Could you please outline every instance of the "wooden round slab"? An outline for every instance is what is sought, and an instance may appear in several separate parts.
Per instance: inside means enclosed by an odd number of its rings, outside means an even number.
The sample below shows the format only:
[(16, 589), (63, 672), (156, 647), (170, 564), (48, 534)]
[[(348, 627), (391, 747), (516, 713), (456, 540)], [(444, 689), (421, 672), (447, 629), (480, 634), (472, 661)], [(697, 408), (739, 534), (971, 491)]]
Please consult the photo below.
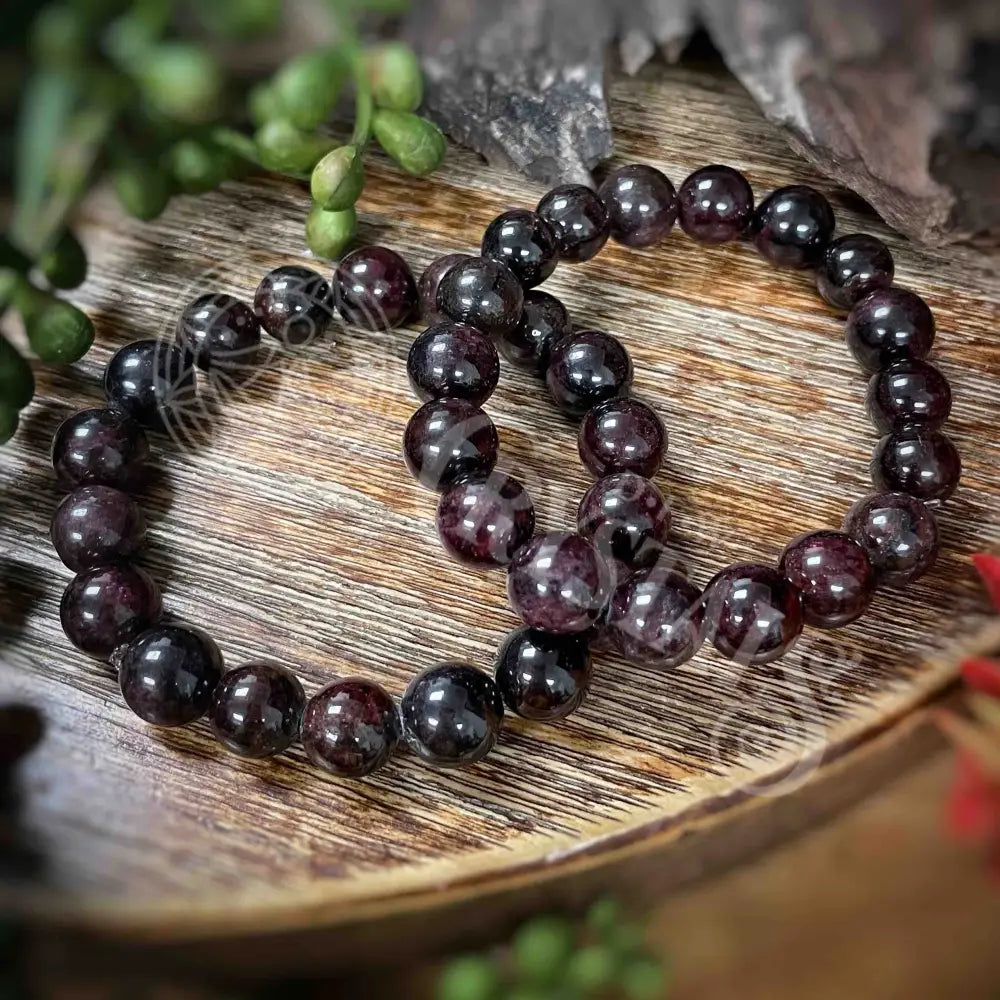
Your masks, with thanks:
[[(126, 223), (108, 197), (90, 203), (80, 232), (93, 261), (90, 279), (72, 298), (94, 317), (99, 341), (73, 369), (38, 368), (38, 393), (14, 442), (0, 452), (3, 628), (0, 694), (36, 704), (46, 714), (47, 738), (23, 767), (17, 862), (6, 872), (2, 901), (16, 911), (120, 939), (217, 947), (218, 940), (296, 932), (288, 949), (238, 950), (238, 961), (304, 961), (305, 940), (325, 962), (354, 957), (358, 936), (301, 934), (409, 914), (410, 941), (442, 943), (446, 925), (429, 910), (465, 900), (459, 932), (468, 938), (507, 889), (545, 906), (552, 875), (598, 871), (633, 851), (632, 881), (658, 885), (713, 867), (741, 845), (643, 860), (643, 845), (698, 844), (709, 817), (766, 816), (746, 843), (758, 845), (788, 825), (787, 793), (840, 768), (954, 676), (941, 651), (985, 620), (988, 610), (967, 555), (997, 545), (1000, 395), (996, 388), (999, 286), (948, 254), (909, 247), (843, 197), (834, 197), (842, 232), (868, 230), (887, 240), (896, 255), (899, 282), (927, 297), (940, 325), (935, 357), (955, 388), (951, 433), (966, 462), (963, 485), (941, 512), (942, 553), (935, 570), (914, 587), (881, 593), (863, 621), (835, 632), (807, 631), (793, 653), (768, 668), (743, 669), (706, 648), (680, 671), (660, 675), (600, 653), (591, 698), (571, 720), (550, 727), (509, 718), (496, 753), (468, 770), (434, 771), (405, 754), (369, 781), (342, 783), (308, 765), (300, 749), (272, 762), (245, 762), (223, 752), (201, 723), (181, 732), (153, 731), (126, 709), (109, 669), (75, 652), (59, 631), (57, 601), (70, 576), (51, 550), (46, 525), (60, 497), (48, 463), (48, 444), (58, 423), (77, 408), (100, 404), (102, 368), (113, 351), (134, 338), (169, 335), (181, 307), (202, 290), (226, 290), (249, 300), (262, 274), (281, 263), (312, 263), (302, 250), (307, 194), (294, 184), (261, 178), (202, 198), (178, 198), (155, 224)], [(155, 441), (155, 478), (141, 498), (152, 528), (145, 564), (164, 586), (168, 610), (212, 631), (231, 665), (264, 656), (295, 668), (310, 692), (339, 675), (364, 674), (399, 694), (416, 671), (447, 658), (489, 666), (501, 637), (518, 622), (507, 608), (503, 573), (475, 574), (448, 560), (434, 535), (435, 496), (411, 481), (400, 459), (400, 435), (415, 405), (403, 367), (413, 328), (382, 334), (338, 328), (334, 341), (275, 357), (257, 384), (220, 401), (216, 419), (192, 412), (183, 440)], [(842, 322), (818, 297), (807, 274), (772, 269), (747, 244), (704, 249), (676, 231), (661, 247), (639, 252), (612, 245), (588, 265), (562, 266), (545, 287), (564, 299), (577, 323), (615, 332), (633, 352), (636, 392), (659, 410), (670, 432), (669, 456), (657, 481), (672, 500), (675, 548), (697, 584), (734, 560), (774, 560), (789, 537), (807, 529), (839, 526), (848, 504), (870, 489), (868, 462), (876, 438), (864, 414), (865, 379), (843, 345)], [(697, 72), (672, 71), (614, 85), (620, 159), (654, 163), (677, 182), (701, 163), (725, 162), (747, 171), (758, 195), (787, 182), (821, 183), (734, 85)], [(360, 206), (363, 240), (395, 247), (418, 272), (439, 253), (474, 249), (488, 220), (510, 205), (534, 205), (542, 189), (452, 149), (446, 167), (431, 180), (413, 180), (376, 159)], [(505, 365), (500, 388), (487, 407), (501, 432), (501, 466), (528, 484), (543, 530), (571, 525), (588, 478), (576, 454), (575, 427), (552, 406), (541, 383)], [(597, 887), (578, 875), (579, 896)]]

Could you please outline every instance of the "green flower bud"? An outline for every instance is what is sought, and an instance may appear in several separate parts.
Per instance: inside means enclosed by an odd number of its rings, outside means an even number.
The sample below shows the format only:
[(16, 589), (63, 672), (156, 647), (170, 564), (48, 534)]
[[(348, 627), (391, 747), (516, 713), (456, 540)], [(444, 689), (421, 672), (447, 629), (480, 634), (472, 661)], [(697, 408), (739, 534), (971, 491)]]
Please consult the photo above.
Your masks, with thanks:
[(212, 120), (219, 111), (223, 86), (223, 79), (220, 66), (210, 53), (200, 47), (180, 42), (159, 44), (144, 56), (137, 69), (140, 84), (153, 108), (170, 118), (187, 123), (199, 123)]
[(266, 84), (258, 84), (249, 91), (248, 98), (248, 108), (251, 119), (256, 126), (260, 126), (270, 121), (285, 117), (286, 114), (274, 89)]
[(330, 211), (341, 211), (355, 204), (365, 184), (365, 175), (362, 156), (354, 145), (348, 145), (331, 150), (317, 163), (312, 172), (311, 179), (311, 193), (314, 201), (324, 209)]
[(33, 398), (35, 386), (33, 373), (29, 363), (14, 346), (5, 338), (0, 335), (0, 405), (12, 408), (16, 411), (24, 408)]
[(617, 968), (617, 957), (610, 949), (596, 945), (591, 945), (580, 949), (571, 956), (566, 971), (566, 977), (569, 984), (584, 993), (597, 993), (613, 984)]
[(526, 981), (538, 984), (550, 984), (561, 980), (568, 960), (574, 949), (574, 936), (572, 927), (567, 920), (557, 917), (538, 917), (532, 919), (518, 930), (512, 941), (512, 954), (516, 967)]
[(0, 444), (4, 444), (10, 440), (16, 432), (19, 424), (19, 414), (17, 410), (0, 400)]
[(339, 259), (356, 236), (357, 222), (354, 207), (342, 211), (332, 212), (323, 210), (319, 205), (313, 205), (306, 219), (306, 241), (310, 250), (319, 257), (330, 259)]
[(409, 112), (380, 109), (375, 112), (373, 120), (373, 129), (375, 136), (382, 147), (405, 171), (418, 176), (424, 176), (434, 171), (441, 163), (445, 154), (445, 139), (439, 129), (428, 120)]
[(41, 360), (48, 363), (63, 364), (74, 363), (86, 354), (94, 340), (94, 327), (89, 318), (80, 310), (70, 304), (51, 297), (48, 304), (25, 318), (25, 328), (31, 348)]
[(495, 1000), (499, 986), (499, 977), (493, 963), (483, 956), (466, 956), (451, 961), (444, 970), (438, 982), (436, 993), (436, 1000)]
[(272, 31), (277, 27), (281, 11), (281, 0), (213, 0), (200, 4), (198, 16), (209, 30), (226, 38), (244, 39), (262, 35)]
[(39, 12), (32, 26), (31, 35), (32, 50), (39, 62), (58, 68), (62, 68), (77, 61), (86, 48), (88, 33), (86, 19), (70, 5), (50, 4)]
[(268, 169), (285, 173), (308, 174), (316, 164), (335, 144), (331, 138), (314, 133), (302, 132), (286, 119), (278, 119), (266, 123), (257, 130), (254, 136), (260, 163)]
[(70, 289), (78, 287), (85, 280), (87, 272), (87, 259), (84, 249), (72, 232), (66, 229), (53, 248), (44, 254), (39, 261), (39, 268), (52, 286), (61, 289)]
[(325, 122), (333, 110), (348, 72), (348, 64), (341, 51), (328, 49), (300, 54), (285, 64), (274, 77), (272, 87), (275, 98), (292, 124), (302, 130), (312, 130)]
[(171, 173), (181, 191), (190, 194), (204, 193), (217, 187), (227, 176), (228, 159), (221, 150), (193, 139), (185, 139), (175, 144), (170, 150), (168, 156)]
[(663, 1000), (665, 988), (665, 976), (662, 968), (653, 960), (646, 958), (641, 958), (629, 963), (621, 972), (621, 985), (624, 995), (629, 1000)]
[(124, 209), (129, 215), (144, 221), (152, 220), (162, 213), (169, 201), (171, 193), (171, 181), (166, 171), (156, 166), (137, 163), (118, 168), (113, 175), (113, 182), (118, 199)]
[(418, 58), (410, 47), (400, 42), (389, 42), (371, 49), (366, 55), (366, 65), (375, 104), (381, 108), (400, 111), (413, 111), (420, 106), (423, 96), (423, 79)]

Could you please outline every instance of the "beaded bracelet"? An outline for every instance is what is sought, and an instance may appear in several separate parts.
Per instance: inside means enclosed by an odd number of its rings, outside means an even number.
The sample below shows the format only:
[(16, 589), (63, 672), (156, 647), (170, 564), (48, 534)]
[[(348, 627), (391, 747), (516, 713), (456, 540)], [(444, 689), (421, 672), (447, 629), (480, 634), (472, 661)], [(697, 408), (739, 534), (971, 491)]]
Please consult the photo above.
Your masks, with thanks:
[[(940, 427), (950, 412), (950, 389), (941, 372), (923, 360), (935, 339), (933, 315), (918, 295), (892, 287), (893, 259), (881, 240), (858, 234), (833, 240), (834, 216), (827, 199), (810, 187), (778, 189), (755, 209), (749, 182), (729, 166), (708, 166), (693, 173), (677, 191), (660, 170), (635, 164), (612, 172), (598, 192), (572, 184), (549, 191), (534, 211), (507, 211), (487, 227), (479, 257), (451, 253), (432, 262), (417, 285), (404, 260), (386, 247), (361, 248), (340, 261), (332, 285), (306, 267), (279, 267), (258, 286), (252, 309), (230, 296), (204, 295), (186, 308), (173, 345), (147, 339), (117, 351), (104, 374), (109, 408), (83, 411), (65, 421), (54, 436), (53, 463), (60, 481), (74, 490), (54, 513), (51, 537), (62, 560), (78, 574), (64, 592), (60, 610), (64, 631), (78, 649), (112, 661), (128, 706), (152, 725), (182, 726), (208, 713), (211, 730), (225, 747), (247, 757), (279, 754), (298, 736), (312, 762), (341, 777), (361, 777), (384, 764), (402, 738), (419, 757), (439, 766), (471, 763), (484, 757), (496, 742), (505, 706), (528, 719), (556, 719), (570, 714), (584, 699), (590, 680), (590, 644), (600, 634), (631, 662), (664, 669), (679, 667), (708, 638), (723, 655), (745, 664), (763, 664), (784, 655), (807, 624), (828, 629), (855, 621), (870, 604), (876, 587), (913, 581), (931, 567), (939, 545), (931, 505), (947, 499), (958, 483), (961, 460)], [(154, 581), (130, 563), (145, 538), (143, 514), (126, 492), (138, 486), (149, 448), (142, 426), (160, 430), (196, 391), (195, 367), (238, 381), (253, 371), (263, 331), (290, 345), (321, 337), (336, 309), (349, 324), (382, 330), (406, 322), (418, 303), (431, 326), (412, 343), (406, 368), (422, 404), (405, 427), (403, 450), (407, 467), (422, 484), (440, 492), (436, 527), (450, 555), (478, 568), (506, 567), (511, 606), (525, 624), (502, 644), (493, 677), (467, 663), (449, 662), (425, 670), (409, 683), (398, 708), (381, 686), (358, 677), (333, 682), (309, 699), (291, 671), (272, 662), (252, 662), (223, 674), (221, 653), (207, 633), (184, 624), (157, 624), (162, 602)], [(646, 247), (663, 240), (678, 219), (686, 233), (705, 244), (750, 237), (763, 256), (779, 266), (816, 269), (818, 290), (831, 306), (849, 312), (846, 334), (852, 354), (872, 376), (866, 405), (881, 438), (871, 463), (876, 492), (849, 509), (842, 531), (813, 531), (788, 543), (777, 566), (739, 564), (720, 571), (702, 592), (671, 564), (665, 545), (670, 522), (669, 506), (654, 482), (668, 439), (653, 409), (628, 395), (634, 369), (624, 344), (603, 331), (573, 329), (560, 301), (537, 288), (561, 261), (582, 262), (596, 255), (610, 236), (627, 246)], [(496, 468), (499, 435), (482, 408), (500, 379), (498, 349), (512, 365), (544, 376), (554, 403), (580, 421), (580, 458), (598, 480), (579, 504), (577, 530), (534, 535), (534, 507), (523, 485)]]

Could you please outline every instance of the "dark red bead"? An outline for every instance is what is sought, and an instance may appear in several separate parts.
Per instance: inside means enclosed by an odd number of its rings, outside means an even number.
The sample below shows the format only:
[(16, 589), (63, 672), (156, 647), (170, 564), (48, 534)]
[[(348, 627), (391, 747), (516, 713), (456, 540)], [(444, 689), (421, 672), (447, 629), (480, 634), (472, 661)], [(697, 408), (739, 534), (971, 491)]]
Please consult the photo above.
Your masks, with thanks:
[(687, 234), (700, 243), (719, 244), (738, 239), (747, 228), (754, 212), (754, 199), (751, 187), (744, 175), (730, 167), (722, 165), (710, 165), (694, 171), (680, 186), (678, 193), (680, 225)]
[(471, 764), (484, 758), (495, 745), (503, 720), (503, 702), (496, 684), (492, 677), (475, 667), (464, 663), (448, 662), (427, 669), (411, 680), (401, 700), (401, 714), (404, 738), (412, 751), (424, 760), (437, 766), (455, 766)]
[(848, 316), (845, 335), (848, 346), (855, 358), (864, 370), (873, 373), (897, 360), (908, 357), (923, 358), (930, 352), (935, 336), (935, 324), (932, 312), (921, 297), (900, 287), (874, 291), (856, 303)]
[(540, 721), (548, 721), (566, 717), (577, 709), (585, 698), (591, 680), (591, 660), (587, 640), (578, 636), (555, 636), (532, 628), (521, 628), (509, 634), (500, 648), (495, 669), (495, 679), (504, 702), (509, 709), (519, 716)]
[(240, 373), (248, 368), (253, 368), (258, 359), (261, 335), (259, 321), (249, 306), (230, 295), (222, 293), (208, 293), (198, 297), (185, 308), (178, 321), (176, 335), (179, 346), (188, 351), (199, 368), (238, 378)]
[(184, 726), (203, 716), (211, 706), (213, 693), (222, 676), (223, 660), (218, 646), (203, 630), (184, 625), (161, 625), (149, 629), (136, 636), (120, 654), (119, 682), (123, 696), (130, 709), (147, 723), (164, 727)]
[(537, 374), (544, 374), (548, 366), (552, 348), (570, 329), (569, 316), (563, 304), (556, 298), (548, 293), (532, 290), (525, 294), (522, 314), (518, 325), (499, 339), (498, 346), (504, 357), (518, 368)]
[(817, 266), (821, 261), (833, 234), (835, 223), (834, 214), (829, 202), (819, 191), (804, 185), (794, 185), (776, 190), (758, 206), (751, 220), (749, 231), (755, 246), (764, 257), (778, 266), (803, 269)]
[(149, 452), (148, 440), (141, 427), (121, 411), (109, 409), (87, 409), (74, 414), (61, 423), (54, 436), (52, 448), (52, 464), (61, 485), (68, 488), (85, 484), (106, 485), (124, 489), (133, 489), (141, 485)]
[(217, 740), (231, 752), (248, 758), (262, 758), (278, 754), (287, 748), (298, 735), (300, 723), (305, 704), (305, 696), (301, 683), (290, 670), (276, 663), (256, 661), (235, 668), (224, 674), (215, 688), (209, 712), (210, 727)]
[(508, 594), (512, 609), (529, 626), (560, 635), (580, 633), (594, 626), (601, 618), (609, 601), (612, 584), (612, 572), (606, 561), (591, 541), (576, 533), (557, 531), (535, 537), (517, 552), (508, 571)]
[(437, 511), (437, 530), (446, 550), (459, 561), (479, 567), (488, 568), (508, 565), (519, 548), (531, 538), (535, 522), (534, 506), (527, 491), (517, 480), (499, 471), (493, 471), (488, 477), (455, 484), (443, 493)]
[(446, 322), (447, 318), (437, 309), (437, 297), (440, 284), (446, 273), (458, 263), (470, 259), (470, 255), (462, 253), (450, 253), (437, 258), (428, 265), (421, 276), (418, 283), (418, 294), (422, 316), (425, 322), (430, 325)]
[(894, 263), (890, 251), (881, 240), (866, 234), (850, 234), (834, 240), (827, 248), (816, 274), (817, 287), (822, 297), (835, 308), (849, 310), (861, 299), (874, 291), (890, 287), (894, 276)]
[(678, 199), (673, 184), (663, 173), (654, 167), (642, 164), (631, 164), (613, 171), (605, 178), (598, 191), (608, 213), (611, 236), (618, 242), (631, 247), (646, 247), (654, 245), (666, 238), (673, 226), (678, 214)]
[(569, 184), (553, 188), (539, 201), (536, 211), (555, 231), (560, 259), (572, 263), (583, 262), (595, 256), (605, 244), (610, 234), (610, 221), (606, 207), (596, 192), (586, 186)]
[(939, 547), (939, 535), (936, 520), (930, 509), (921, 502), (903, 493), (877, 493), (860, 499), (848, 510), (843, 529), (864, 548), (877, 575), (879, 585), (900, 585), (915, 580), (928, 571), (936, 559)]
[(122, 491), (102, 485), (86, 485), (77, 488), (62, 501), (53, 516), (50, 528), (50, 536), (57, 553), (65, 564), (75, 572), (124, 561), (137, 552), (144, 542), (146, 531), (145, 518), (138, 504)]
[(423, 485), (430, 489), (441, 490), (466, 479), (487, 477), (496, 464), (499, 440), (495, 425), (481, 409), (463, 399), (442, 399), (428, 401), (414, 413), (406, 427), (403, 444), (404, 459), (411, 474)]
[(886, 435), (876, 446), (872, 461), (872, 477), (875, 487), (882, 491), (906, 493), (922, 501), (943, 501), (952, 495), (960, 481), (962, 467), (959, 453), (949, 438), (942, 432), (933, 430), (906, 429)]
[(392, 755), (401, 738), (400, 720), (394, 700), (380, 685), (360, 677), (350, 677), (330, 683), (310, 698), (306, 705), (301, 726), (301, 741), (310, 760), (319, 767), (339, 777), (348, 778), (361, 778), (381, 768)]
[(578, 438), (578, 449), (583, 464), (598, 478), (618, 472), (633, 472), (650, 479), (659, 471), (667, 444), (667, 433), (660, 418), (650, 407), (638, 400), (626, 398), (612, 398), (596, 405), (587, 412), (581, 423)]
[(873, 375), (870, 381), (866, 402), (869, 416), (876, 429), (885, 434), (906, 428), (938, 429), (947, 419), (951, 410), (951, 391), (948, 381), (935, 366), (916, 358), (906, 358), (895, 362)]
[(573, 416), (581, 416), (598, 403), (611, 398), (627, 395), (633, 378), (632, 361), (624, 345), (612, 335), (599, 331), (581, 330), (569, 334), (553, 346), (546, 375), (546, 381), (553, 400), (561, 409)]
[(779, 571), (800, 591), (804, 622), (822, 628), (836, 628), (856, 620), (868, 609), (875, 592), (875, 574), (865, 549), (848, 535), (837, 531), (822, 530), (801, 535), (787, 545), (779, 562)]
[(524, 297), (522, 286), (511, 270), (501, 263), (485, 257), (471, 257), (454, 265), (442, 278), (438, 289), (437, 300), (438, 311), (455, 322), (471, 325), (492, 337), (499, 338), (513, 330), (520, 320)]
[(411, 385), (421, 401), (448, 397), (464, 399), (479, 407), (491, 396), (499, 380), (500, 366), (498, 351), (490, 337), (473, 327), (461, 324), (443, 323), (426, 330), (413, 341), (408, 355), (407, 370)]
[(481, 248), (482, 256), (500, 262), (509, 268), (525, 289), (531, 288), (545, 281), (554, 271), (559, 259), (556, 237), (552, 227), (535, 213), (521, 209), (515, 209), (504, 213), (493, 220), (485, 231)]
[(385, 330), (397, 327), (407, 322), (416, 309), (418, 300), (416, 283), (406, 262), (396, 251), (380, 246), (365, 246), (347, 254), (336, 267), (333, 277), (333, 290), (338, 311), (348, 324), (370, 330)]
[(161, 596), (157, 584), (143, 571), (131, 565), (97, 567), (78, 574), (65, 590), (60, 603), (60, 619), (65, 634), (78, 649), (101, 659), (107, 659), (117, 647), (151, 625), (158, 619), (162, 609)]
[(704, 592), (704, 626), (707, 636), (721, 654), (742, 664), (760, 664), (770, 662), (784, 655), (802, 631), (803, 619), (799, 592), (783, 575), (771, 567), (760, 564), (736, 564), (718, 573), (709, 583)]
[(105, 392), (109, 401), (145, 427), (158, 430), (178, 429), (197, 401), (194, 364), (190, 355), (173, 344), (157, 340), (140, 340), (120, 348), (107, 364), (104, 379)]
[(653, 567), (636, 571), (619, 583), (612, 598), (605, 633), (615, 647), (627, 660), (638, 665), (659, 669), (672, 669), (689, 660), (697, 651), (703, 639), (702, 630), (703, 610), (700, 590), (681, 573)]
[(302, 266), (286, 265), (273, 270), (266, 275), (257, 287), (254, 298), (254, 312), (264, 330), (272, 337), (287, 346), (301, 346), (313, 343), (324, 336), (333, 320), (335, 311), (333, 290), (329, 282), (318, 272)]

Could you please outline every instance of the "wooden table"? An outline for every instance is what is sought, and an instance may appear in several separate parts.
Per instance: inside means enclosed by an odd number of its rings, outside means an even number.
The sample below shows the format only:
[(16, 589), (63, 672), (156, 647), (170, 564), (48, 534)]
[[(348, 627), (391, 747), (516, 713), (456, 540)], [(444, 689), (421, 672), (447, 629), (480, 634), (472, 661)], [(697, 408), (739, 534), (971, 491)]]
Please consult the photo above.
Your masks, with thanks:
[[(495, 755), (464, 771), (431, 771), (406, 754), (368, 782), (340, 783), (308, 765), (299, 749), (274, 762), (241, 762), (219, 749), (202, 723), (180, 732), (153, 732), (126, 710), (108, 669), (74, 652), (58, 629), (57, 600), (69, 577), (47, 541), (47, 521), (59, 498), (46, 457), (52, 431), (74, 409), (101, 401), (100, 374), (111, 352), (132, 339), (169, 334), (182, 304), (209, 287), (248, 297), (266, 270), (301, 261), (306, 194), (295, 185), (259, 178), (198, 199), (179, 198), (156, 224), (126, 223), (106, 197), (91, 202), (80, 232), (93, 260), (90, 280), (74, 297), (96, 320), (98, 344), (73, 370), (40, 369), (38, 394), (15, 441), (0, 453), (3, 629), (0, 694), (37, 704), (47, 716), (46, 741), (24, 766), (19, 865), (0, 890), (3, 907), (51, 930), (50, 942), (89, 941), (73, 960), (98, 965), (127, 943), (131, 954), (174, 971), (214, 966), (304, 972), (377, 958), (387, 939), (403, 954), (486, 938), (537, 905), (573, 905), (607, 888), (648, 900), (826, 816), (926, 745), (915, 709), (954, 679), (954, 644), (984, 624), (989, 609), (967, 561), (970, 552), (998, 546), (1000, 282), (951, 254), (915, 249), (884, 229), (851, 196), (832, 193), (842, 232), (870, 230), (892, 245), (899, 282), (926, 297), (938, 316), (936, 359), (955, 387), (951, 433), (966, 462), (962, 487), (940, 514), (944, 548), (935, 571), (907, 590), (881, 593), (865, 620), (833, 633), (808, 632), (780, 665), (747, 671), (707, 647), (680, 671), (664, 676), (600, 655), (591, 699), (568, 722), (548, 727), (510, 719)], [(400, 435), (413, 406), (403, 364), (414, 328), (383, 334), (338, 329), (335, 341), (276, 358), (254, 388), (220, 403), (216, 419), (192, 421), (189, 438), (155, 443), (156, 476), (141, 500), (152, 524), (145, 564), (164, 585), (168, 609), (213, 632), (231, 665), (262, 655), (294, 667), (311, 692), (337, 675), (365, 674), (399, 693), (418, 669), (454, 657), (488, 667), (501, 636), (517, 623), (506, 605), (503, 574), (473, 574), (446, 559), (433, 533), (434, 498), (409, 479), (399, 456)], [(639, 252), (610, 245), (595, 262), (561, 269), (546, 286), (566, 302), (576, 320), (621, 335), (636, 361), (636, 392), (660, 410), (672, 436), (660, 483), (674, 505), (674, 547), (698, 584), (733, 560), (774, 560), (789, 537), (813, 527), (837, 527), (848, 505), (870, 488), (867, 463), (875, 439), (864, 413), (865, 381), (843, 345), (842, 328), (803, 274), (772, 270), (747, 245), (699, 248), (678, 231), (657, 249)], [(612, 87), (620, 159), (653, 162), (677, 181), (701, 163), (726, 162), (746, 171), (759, 194), (789, 181), (822, 184), (731, 81), (710, 71), (657, 69)], [(362, 239), (400, 249), (417, 272), (437, 254), (474, 247), (486, 222), (509, 205), (533, 205), (541, 190), (455, 149), (433, 180), (415, 181), (377, 162), (361, 203)], [(568, 525), (588, 480), (576, 456), (574, 430), (530, 377), (507, 368), (488, 409), (501, 431), (501, 466), (528, 484), (543, 530)]]

